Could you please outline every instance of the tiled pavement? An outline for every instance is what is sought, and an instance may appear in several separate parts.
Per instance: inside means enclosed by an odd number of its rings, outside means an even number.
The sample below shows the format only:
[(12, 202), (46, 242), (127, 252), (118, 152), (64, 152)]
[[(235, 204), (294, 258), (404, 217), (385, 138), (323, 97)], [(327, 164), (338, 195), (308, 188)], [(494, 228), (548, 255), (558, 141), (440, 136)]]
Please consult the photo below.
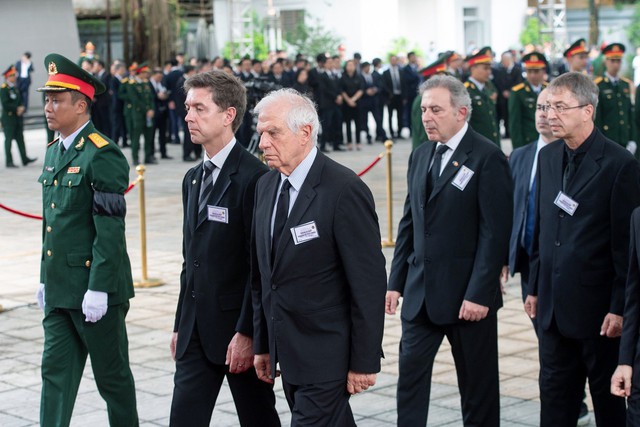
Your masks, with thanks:
[[(167, 426), (168, 422), (174, 366), (169, 354), (168, 346), (179, 288), (179, 275), (181, 264), (181, 208), (180, 185), (182, 176), (191, 165), (180, 161), (180, 146), (170, 145), (169, 152), (174, 158), (148, 167), (146, 175), (148, 257), (149, 277), (163, 279), (167, 284), (156, 288), (138, 289), (127, 318), (130, 343), (130, 357), (137, 388), (138, 410), (142, 426)], [(0, 427), (37, 426), (39, 410), (40, 376), (39, 369), (43, 340), (40, 311), (35, 304), (34, 293), (38, 285), (41, 230), (39, 221), (20, 217), (0, 209), (0, 302), (6, 310), (0, 314)], [(538, 424), (537, 343), (529, 321), (522, 311), (517, 276), (506, 285), (505, 307), (499, 312), (499, 337), (501, 392), (502, 426), (534, 426)], [(395, 426), (395, 392), (397, 377), (398, 347), (401, 331), (399, 318), (387, 316), (385, 329), (383, 369), (374, 388), (350, 400), (359, 426)], [(4, 168), (4, 158), (0, 152), (0, 203), (31, 213), (40, 213), (40, 188), (36, 181), (40, 171), (46, 142), (44, 130), (29, 130), (26, 135), (29, 156), (38, 156), (38, 163), (10, 171)], [(429, 426), (461, 426), (460, 403), (452, 357), (446, 340), (439, 352), (434, 370)], [(108, 426), (105, 405), (97, 391), (88, 365), (77, 397), (72, 426)], [(405, 189), (406, 162), (410, 151), (410, 140), (400, 140), (393, 149), (393, 175), (394, 179), (393, 222), (395, 227), (401, 213)], [(127, 239), (135, 277), (140, 278), (140, 252), (138, 190), (134, 189), (128, 197)], [(388, 235), (384, 160), (363, 177), (374, 193), (383, 236)], [(384, 149), (380, 143), (369, 146), (364, 145), (361, 152), (334, 153), (331, 157), (359, 172)], [(211, 426), (234, 426), (238, 424), (230, 392), (226, 384), (219, 395)], [(290, 417), (281, 386), (277, 383), (277, 406), (284, 425), (288, 424)], [(393, 250), (386, 247), (384, 251), (389, 266)], [(136, 176), (132, 169), (131, 180)]]

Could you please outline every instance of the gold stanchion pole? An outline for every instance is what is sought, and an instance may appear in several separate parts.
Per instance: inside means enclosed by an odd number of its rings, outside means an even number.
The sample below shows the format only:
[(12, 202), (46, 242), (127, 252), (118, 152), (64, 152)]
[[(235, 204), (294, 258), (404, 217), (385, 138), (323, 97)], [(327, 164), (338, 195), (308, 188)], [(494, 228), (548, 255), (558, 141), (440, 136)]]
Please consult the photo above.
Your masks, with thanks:
[(393, 140), (387, 140), (384, 144), (386, 149), (387, 167), (387, 218), (388, 236), (387, 240), (382, 240), (382, 247), (395, 247), (395, 242), (393, 238), (393, 222), (392, 211), (393, 207), (392, 194), (392, 152)]
[(146, 221), (145, 198), (145, 188), (144, 175), (145, 169), (144, 165), (138, 165), (136, 169), (138, 176), (137, 180), (139, 189), (140, 221), (141, 250), (142, 280), (134, 282), (134, 287), (145, 288), (159, 286), (165, 284), (161, 279), (149, 279), (147, 275), (147, 258), (146, 235)]

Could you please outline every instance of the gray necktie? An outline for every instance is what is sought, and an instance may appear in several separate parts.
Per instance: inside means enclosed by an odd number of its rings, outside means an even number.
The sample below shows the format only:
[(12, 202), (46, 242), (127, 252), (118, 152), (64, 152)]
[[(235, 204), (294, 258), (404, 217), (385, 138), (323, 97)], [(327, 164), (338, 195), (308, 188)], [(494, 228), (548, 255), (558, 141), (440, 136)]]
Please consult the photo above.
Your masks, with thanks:
[(212, 173), (216, 166), (210, 161), (205, 161), (203, 167), (204, 165), (204, 173), (203, 178), (200, 189), (199, 203), (198, 208), (198, 225), (206, 220), (208, 216), (207, 203), (208, 200), (213, 188), (213, 184)]

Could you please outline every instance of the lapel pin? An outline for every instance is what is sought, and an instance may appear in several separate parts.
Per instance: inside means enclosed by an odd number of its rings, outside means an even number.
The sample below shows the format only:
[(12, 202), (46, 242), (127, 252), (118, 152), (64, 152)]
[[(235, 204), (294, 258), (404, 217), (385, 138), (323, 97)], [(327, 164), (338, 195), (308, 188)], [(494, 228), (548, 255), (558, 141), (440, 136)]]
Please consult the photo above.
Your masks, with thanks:
[(452, 163), (454, 167), (458, 167), (459, 165), (458, 161), (453, 161)]
[(80, 141), (78, 143), (75, 147), (77, 150), (83, 149), (82, 148), (84, 144), (84, 137), (81, 137)]
[(194, 186), (197, 182), (196, 179), (193, 179), (192, 183)]

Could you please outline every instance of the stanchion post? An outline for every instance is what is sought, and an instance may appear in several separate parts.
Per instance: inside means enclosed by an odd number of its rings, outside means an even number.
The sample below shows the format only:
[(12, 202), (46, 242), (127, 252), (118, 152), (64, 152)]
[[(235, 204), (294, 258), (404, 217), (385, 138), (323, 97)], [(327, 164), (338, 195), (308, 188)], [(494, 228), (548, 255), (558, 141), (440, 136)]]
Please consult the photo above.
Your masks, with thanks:
[(395, 242), (393, 238), (393, 218), (392, 213), (393, 209), (392, 190), (392, 152), (393, 140), (387, 140), (384, 144), (386, 149), (387, 167), (387, 186), (386, 190), (387, 194), (387, 226), (388, 230), (387, 239), (382, 241), (382, 247), (395, 247)]
[(141, 251), (142, 280), (134, 282), (134, 286), (140, 288), (145, 288), (159, 286), (165, 283), (159, 279), (149, 279), (147, 273), (147, 256), (146, 233), (146, 220), (145, 197), (145, 186), (144, 175), (145, 169), (144, 165), (137, 165), (136, 170), (139, 178), (137, 178), (139, 195), (140, 223)]

